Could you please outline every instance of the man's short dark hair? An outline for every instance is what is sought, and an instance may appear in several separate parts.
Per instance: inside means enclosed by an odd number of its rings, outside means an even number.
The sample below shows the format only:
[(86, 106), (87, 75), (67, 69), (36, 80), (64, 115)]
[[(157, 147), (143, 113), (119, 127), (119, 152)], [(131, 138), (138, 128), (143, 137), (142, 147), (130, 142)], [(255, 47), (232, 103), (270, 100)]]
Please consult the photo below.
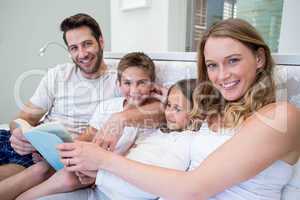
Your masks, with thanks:
[(102, 37), (102, 33), (99, 25), (95, 19), (88, 15), (83, 13), (79, 13), (79, 14), (74, 15), (67, 18), (63, 20), (60, 26), (60, 28), (63, 33), (63, 39), (66, 45), (68, 45), (66, 38), (66, 32), (70, 30), (78, 28), (84, 26), (88, 27), (91, 31), (92, 34), (98, 42), (99, 37)]

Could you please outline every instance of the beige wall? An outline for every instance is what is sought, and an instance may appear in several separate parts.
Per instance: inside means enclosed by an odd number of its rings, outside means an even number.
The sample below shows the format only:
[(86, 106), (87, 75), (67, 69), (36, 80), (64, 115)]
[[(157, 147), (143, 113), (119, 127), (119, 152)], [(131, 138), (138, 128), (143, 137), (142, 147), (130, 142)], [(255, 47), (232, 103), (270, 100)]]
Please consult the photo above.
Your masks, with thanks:
[[(67, 54), (63, 49), (56, 46), (50, 46), (45, 56), (41, 57), (38, 54), (39, 49), (48, 41), (55, 41), (63, 43), (59, 29), (60, 22), (67, 16), (75, 14), (79, 12), (85, 12), (95, 17), (102, 27), (106, 41), (106, 50), (110, 50), (110, 1), (104, 0), (41, 0), (0, 0), (0, 7), (0, 64), (0, 123), (7, 123), (16, 113), (19, 109), (14, 96), (14, 88), (18, 79), (26, 72), (37, 69), (46, 71), (47, 68), (56, 64), (69, 61)], [(27, 101), (32, 94), (38, 83), (41, 77), (40, 75), (32, 75), (25, 79), (20, 86), (20, 90), (21, 101)]]

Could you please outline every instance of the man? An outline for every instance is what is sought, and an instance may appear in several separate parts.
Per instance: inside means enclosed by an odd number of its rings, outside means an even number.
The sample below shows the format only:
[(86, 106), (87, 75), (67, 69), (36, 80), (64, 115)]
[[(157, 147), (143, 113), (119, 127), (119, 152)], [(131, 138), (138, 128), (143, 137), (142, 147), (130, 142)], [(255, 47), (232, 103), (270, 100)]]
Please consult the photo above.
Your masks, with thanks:
[[(65, 19), (61, 24), (61, 29), (63, 32), (63, 38), (68, 48), (74, 64), (70, 64), (60, 65), (50, 70), (41, 82), (31, 99), (20, 112), (17, 118), (19, 122), (21, 121), (28, 123), (32, 126), (38, 125), (43, 118), (43, 122), (58, 121), (66, 127), (75, 139), (79, 134), (84, 132), (87, 127), (90, 118), (94, 112), (97, 105), (100, 101), (117, 96), (116, 84), (116, 74), (109, 71), (108, 67), (103, 60), (103, 53), (104, 43), (100, 27), (96, 21), (91, 17), (85, 14), (78, 14)], [(17, 128), (15, 121), (10, 123), (11, 138), (9, 133), (5, 133), (6, 137), (10, 137), (11, 146), (18, 154), (13, 155), (20, 158), (23, 162), (12, 162), (25, 166), (13, 165), (8, 165), (0, 166), (0, 175), (5, 171), (10, 171), (9, 175), (22, 171), (22, 172), (5, 179), (0, 182), (0, 196), (9, 199), (13, 199), (21, 193), (44, 180), (46, 176), (49, 177), (52, 173), (47, 170), (47, 165), (43, 162), (39, 162), (23, 171), (24, 167), (32, 165), (31, 153), (35, 151), (33, 147), (25, 138), (20, 128)], [(115, 130), (115, 134), (104, 135), (102, 145), (112, 150), (115, 143), (126, 123), (143, 123), (145, 116), (144, 112), (129, 110), (129, 111), (117, 114), (108, 121), (107, 128), (114, 124), (121, 125)], [(56, 177), (69, 177), (69, 173), (62, 171), (55, 174), (50, 180), (56, 180)], [(88, 184), (82, 184), (76, 179), (70, 187), (75, 189), (86, 186)], [(145, 106), (145, 110), (152, 110), (159, 107), (158, 103)], [(152, 113), (151, 118), (158, 119), (161, 114), (157, 113), (154, 117)], [(5, 159), (9, 163), (13, 159)], [(91, 179), (90, 184), (95, 180)], [(7, 150), (11, 153), (11, 148)]]

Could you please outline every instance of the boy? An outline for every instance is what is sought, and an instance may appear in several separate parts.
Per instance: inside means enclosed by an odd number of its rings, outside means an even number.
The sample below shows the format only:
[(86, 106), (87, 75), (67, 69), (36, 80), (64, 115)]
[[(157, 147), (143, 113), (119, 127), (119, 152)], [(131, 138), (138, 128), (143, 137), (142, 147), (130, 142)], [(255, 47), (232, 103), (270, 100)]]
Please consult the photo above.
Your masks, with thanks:
[[(91, 142), (98, 142), (104, 135), (98, 134), (97, 130), (101, 129), (103, 124), (115, 114), (131, 108), (136, 108), (145, 104), (148, 100), (152, 90), (155, 79), (155, 67), (153, 61), (146, 54), (138, 52), (134, 52), (126, 55), (119, 61), (117, 72), (117, 84), (121, 93), (122, 97), (118, 97), (101, 102), (96, 109), (94, 114), (89, 123), (89, 127), (86, 132), (78, 137), (77, 139)], [(56, 186), (54, 191), (48, 184), (42, 184), (29, 190), (18, 197), (17, 199), (35, 199), (39, 197), (56, 193), (67, 192), (72, 191), (63, 180)], [(116, 153), (125, 154), (134, 142), (139, 128), (131, 127), (126, 127), (121, 137), (117, 143), (115, 150)], [(91, 184), (90, 179), (84, 173), (86, 172), (78, 172), (77, 175), (82, 184)], [(87, 175), (96, 177), (97, 171), (90, 173)], [(110, 131), (119, 126), (117, 122), (114, 127), (110, 127)]]
[[(103, 137), (97, 134), (97, 130), (101, 129), (101, 126), (110, 118), (112, 114), (120, 112), (129, 109), (138, 107), (144, 104), (148, 101), (150, 101), (149, 97), (153, 88), (153, 84), (155, 80), (155, 67), (153, 61), (146, 54), (139, 52), (134, 52), (126, 55), (121, 59), (118, 65), (117, 74), (117, 84), (121, 93), (121, 97), (117, 97), (100, 103), (91, 119), (89, 123), (90, 126), (89, 131), (94, 142), (97, 142), (98, 138)], [(134, 142), (137, 134), (138, 128), (134, 127), (125, 128), (121, 137), (117, 144), (115, 151), (120, 154), (125, 154), (130, 147)], [(118, 128), (119, 124), (115, 124), (110, 129)]]

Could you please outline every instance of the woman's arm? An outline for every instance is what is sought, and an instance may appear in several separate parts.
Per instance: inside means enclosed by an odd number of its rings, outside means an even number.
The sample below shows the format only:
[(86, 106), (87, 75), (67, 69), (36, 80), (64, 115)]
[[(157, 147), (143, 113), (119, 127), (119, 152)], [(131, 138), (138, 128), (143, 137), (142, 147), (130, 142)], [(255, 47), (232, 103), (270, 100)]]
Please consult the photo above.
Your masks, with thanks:
[[(206, 199), (232, 186), (248, 179), (256, 175), (269, 166), (275, 161), (282, 159), (286, 161), (285, 157), (291, 152), (299, 151), (300, 141), (300, 137), (299, 133), (300, 123), (296, 120), (300, 118), (299, 112), (294, 106), (284, 103), (267, 106), (245, 121), (244, 125), (240, 129), (238, 133), (213, 153), (196, 169), (190, 172), (182, 172), (156, 167), (144, 165), (113, 154), (95, 146), (86, 145), (82, 143), (77, 145), (67, 144), (60, 146), (62, 157), (72, 157), (71, 162), (73, 166), (66, 168), (71, 171), (76, 170), (86, 170), (92, 168), (104, 169), (117, 175), (146, 191), (168, 199)], [(67, 159), (62, 159), (63, 163), (67, 163)], [(90, 156), (92, 151), (95, 156)]]

